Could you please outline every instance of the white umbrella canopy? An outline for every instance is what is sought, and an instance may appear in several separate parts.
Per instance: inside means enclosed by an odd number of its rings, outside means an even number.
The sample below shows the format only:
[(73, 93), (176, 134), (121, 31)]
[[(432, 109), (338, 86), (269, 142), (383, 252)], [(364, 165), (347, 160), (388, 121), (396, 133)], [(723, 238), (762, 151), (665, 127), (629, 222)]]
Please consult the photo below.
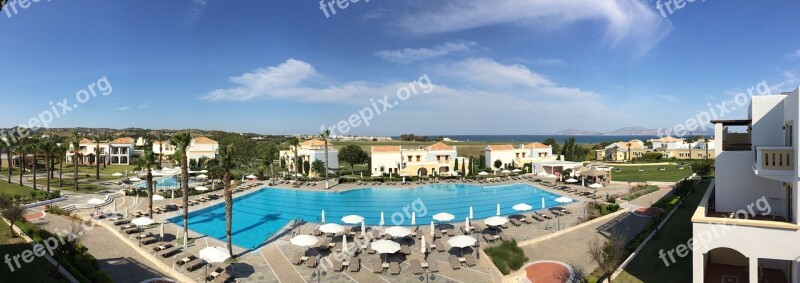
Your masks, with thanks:
[(483, 172), (479, 172), (478, 175), (483, 176), (489, 175), (489, 173), (485, 172), (481, 171)]
[(519, 169), (515, 169), (513, 170), (512, 171), (512, 172), (517, 173), (521, 172), (523, 171)]
[(600, 188), (604, 188), (602, 187), (604, 186), (598, 183), (596, 183), (588, 186), (591, 188), (598, 189)]
[(129, 181), (136, 182), (141, 181), (142, 179), (135, 177), (131, 178), (130, 177)]
[(553, 174), (550, 174), (545, 177), (547, 178), (552, 178), (550, 179), (554, 178), (557, 178), (557, 176)]
[(425, 254), (426, 252), (426, 239), (424, 235), (423, 235), (420, 244), (421, 242), (421, 248), (420, 252), (421, 254)]
[(150, 225), (155, 223), (154, 220), (148, 217), (141, 217), (134, 219), (130, 222), (133, 224), (137, 226), (145, 226)]
[(101, 199), (97, 198), (93, 198), (89, 200), (88, 199), (87, 204), (92, 205), (99, 205), (104, 203), (105, 201)]
[(340, 233), (344, 231), (344, 227), (338, 224), (334, 223), (329, 223), (327, 224), (321, 225), (319, 228), (320, 231), (324, 233), (331, 233), (335, 234), (336, 233)]
[(508, 219), (504, 217), (497, 216), (493, 216), (484, 220), (484, 223), (489, 226), (500, 226), (506, 224), (508, 221)]
[(451, 213), (441, 212), (443, 213), (438, 213), (434, 215), (433, 214), (433, 219), (439, 221), (450, 221), (454, 219), (455, 218), (454, 215), (450, 214)]
[(256, 176), (251, 174), (251, 175), (244, 176), (248, 179), (253, 179), (258, 177)]
[(325, 216), (325, 212), (323, 209), (321, 212), (321, 222), (324, 223), (326, 222)]
[(380, 217), (380, 219), (379, 226), (383, 226), (385, 224), (384, 219), (384, 212), (381, 212)]
[(123, 176), (124, 174), (117, 172), (118, 173), (113, 173), (112, 176), (117, 177)]
[(384, 254), (390, 254), (395, 253), (399, 251), (401, 247), (400, 244), (393, 241), (383, 240), (379, 240), (374, 242), (371, 244), (372, 249), (379, 253)]
[(579, 181), (573, 178), (569, 178), (571, 179), (568, 179), (564, 182), (571, 183), (575, 183)]
[(557, 202), (562, 203), (568, 203), (573, 202), (573, 199), (566, 197), (560, 197), (554, 200)]
[(469, 211), (469, 218), (470, 218), (474, 219), (473, 214), (473, 208), (474, 207), (470, 206)]
[(364, 221), (364, 219), (362, 216), (356, 215), (349, 215), (342, 217), (341, 221), (347, 224), (356, 224), (360, 223)]
[(416, 216), (414, 211), (412, 211), (411, 220), (411, 224), (412, 226), (416, 225)]
[(508, 174), (512, 172), (508, 170), (502, 170), (501, 173)]
[(342, 238), (342, 252), (345, 254), (349, 254), (348, 249), (347, 238), (348, 237), (344, 236)]
[(208, 177), (207, 175), (203, 174), (196, 176), (197, 179), (207, 179)]
[(393, 236), (394, 237), (404, 237), (408, 236), (412, 233), (411, 232), (408, 228), (397, 226), (393, 226), (388, 228), (385, 230), (385, 233)]
[(501, 213), (500, 204), (498, 203), (496, 207), (496, 214), (498, 217)]
[(165, 199), (164, 197), (160, 195), (154, 194), (152, 197), (153, 201), (160, 201)]
[(205, 191), (210, 190), (206, 187), (202, 186), (199, 186), (195, 188), (195, 190), (200, 191)]
[(521, 204), (517, 204), (512, 207), (515, 211), (527, 211), (532, 209), (532, 206), (529, 205), (524, 203), (519, 203)]
[(316, 237), (311, 235), (299, 235), (294, 237), (290, 240), (293, 245), (303, 247), (307, 247), (316, 245), (319, 240), (320, 239)]
[(202, 249), (201, 249), (199, 253), (199, 257), (208, 263), (220, 263), (226, 261), (230, 257), (230, 253), (227, 249), (220, 247), (207, 247)]
[(549, 174), (543, 171), (536, 174), (538, 176), (548, 176)]
[(459, 248), (463, 248), (468, 247), (474, 245), (477, 241), (474, 237), (465, 235), (460, 235), (458, 236), (450, 237), (447, 242), (450, 246)]

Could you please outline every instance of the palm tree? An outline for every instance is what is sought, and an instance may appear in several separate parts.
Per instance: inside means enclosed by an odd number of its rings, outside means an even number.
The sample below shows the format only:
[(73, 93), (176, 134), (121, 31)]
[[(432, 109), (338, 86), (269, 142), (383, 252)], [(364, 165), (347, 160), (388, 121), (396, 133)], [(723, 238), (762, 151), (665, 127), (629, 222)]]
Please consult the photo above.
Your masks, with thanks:
[(230, 172), (234, 165), (233, 161), (234, 151), (234, 144), (228, 144), (227, 146), (221, 147), (218, 150), (219, 165), (223, 170), (223, 182), (225, 206), (226, 228), (227, 248), (230, 253), (230, 256), (233, 257), (232, 242), (232, 206), (233, 202), (232, 199), (231, 172)]
[(180, 184), (183, 194), (183, 207), (184, 211), (183, 213), (184, 235), (184, 247), (186, 247), (188, 240), (188, 193), (189, 195), (188, 186), (188, 174), (187, 149), (191, 142), (191, 137), (189, 133), (181, 133), (171, 137), (170, 143), (177, 147), (177, 151), (180, 155), (181, 179)]
[(52, 174), (52, 155), (56, 148), (56, 144), (52, 138), (46, 138), (39, 143), (39, 151), (45, 155), (46, 176), (47, 182), (46, 187), (49, 194), (50, 191), (51, 182)]
[(329, 167), (328, 150), (329, 152), (328, 145), (328, 141), (330, 137), (330, 130), (328, 129), (324, 129), (319, 135), (320, 138), (324, 141), (325, 159), (325, 179), (326, 189), (329, 189), (328, 184), (328, 173)]
[(628, 155), (628, 159), (632, 161), (632, 155), (631, 148), (632, 144), (631, 143), (627, 143), (628, 152), (627, 153)]
[(25, 157), (28, 149), (23, 139), (20, 139), (17, 148), (19, 167), (19, 186), (23, 186), (23, 173), (25, 169)]
[(152, 149), (152, 144), (148, 143), (145, 148), (144, 154), (137, 159), (137, 169), (142, 170), (146, 170), (146, 186), (148, 194), (148, 216), (152, 219), (153, 203), (153, 196), (154, 192), (153, 183), (152, 167), (155, 161), (154, 153)]
[(59, 187), (63, 187), (64, 186), (63, 181), (63, 164), (65, 163), (66, 159), (66, 154), (67, 154), (69, 150), (69, 146), (64, 142), (62, 142), (56, 147), (56, 151), (59, 156)]
[(11, 180), (13, 172), (13, 163), (12, 161), (13, 157), (12, 152), (16, 147), (15, 145), (11, 144), (7, 144), (6, 148), (5, 146), (7, 160), (8, 162), (8, 183), (11, 183)]
[(78, 161), (80, 154), (80, 141), (81, 139), (77, 132), (73, 132), (70, 141), (72, 147), (73, 155), (73, 176), (74, 188), (76, 191), (80, 190), (78, 183)]
[[(2, 155), (4, 151), (5, 153), (5, 149), (10, 146), (10, 142), (8, 143), (5, 142), (5, 140), (0, 139), (0, 156), (3, 156)], [(0, 157), (0, 172), (2, 172), (2, 164), (1, 160), (2, 158)], [(8, 160), (10, 167), (10, 159), (9, 162)]]
[(31, 167), (31, 171), (33, 175), (33, 189), (36, 190), (37, 188), (37, 166), (38, 160), (37, 156), (38, 152), (38, 141), (34, 140), (30, 140), (30, 141), (26, 146), (26, 152), (33, 155), (32, 156)]
[(294, 175), (295, 179), (295, 186), (297, 186), (299, 180), (297, 174), (298, 176), (298, 148), (300, 143), (298, 138), (296, 137), (291, 137), (288, 142), (291, 147), (293, 148), (294, 158), (292, 162), (294, 163), (294, 167), (295, 171)]
[(692, 146), (695, 140), (694, 141), (694, 137), (689, 136), (691, 137), (686, 138), (686, 142), (690, 143), (689, 144), (689, 158), (691, 161), (692, 157)]
[(163, 154), (164, 156), (163, 150), (163, 146), (164, 142), (169, 141), (169, 136), (161, 132), (159, 132), (155, 134), (155, 139), (158, 141), (159, 145), (159, 158), (157, 166), (160, 169), (163, 165)]
[(99, 180), (100, 178), (100, 174), (99, 176), (100, 170), (100, 165), (101, 161), (100, 154), (100, 144), (104, 137), (101, 135), (94, 135), (90, 138), (95, 142), (95, 153), (96, 173), (96, 179)]
[(708, 150), (709, 152), (708, 146), (709, 138), (707, 137), (705, 137), (703, 138), (705, 147), (706, 154), (705, 158), (706, 160), (710, 157), (709, 156)]

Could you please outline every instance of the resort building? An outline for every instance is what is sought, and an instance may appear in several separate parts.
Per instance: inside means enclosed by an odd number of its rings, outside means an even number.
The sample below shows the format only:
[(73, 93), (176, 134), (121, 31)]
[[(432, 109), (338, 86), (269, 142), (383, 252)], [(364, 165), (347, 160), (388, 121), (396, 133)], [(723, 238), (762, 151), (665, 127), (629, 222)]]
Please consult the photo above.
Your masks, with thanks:
[[(139, 156), (142, 152), (134, 150), (134, 138), (123, 137), (110, 141), (102, 141), (98, 143), (94, 141), (85, 138), (80, 140), (78, 152), (79, 158), (78, 162), (82, 165), (100, 164), (115, 165), (131, 165), (135, 156)], [(73, 162), (74, 149), (70, 143), (70, 150), (67, 151), (66, 160), (69, 163)], [(99, 146), (99, 156), (96, 150)]]
[(535, 142), (527, 144), (520, 144), (517, 148), (509, 144), (493, 145), (487, 145), (485, 148), (485, 164), (486, 168), (490, 168), (501, 169), (495, 167), (495, 163), (498, 159), (502, 163), (501, 168), (521, 168), (528, 163), (536, 163), (548, 160), (555, 160), (558, 158), (552, 154), (552, 147), (538, 142)]
[[(304, 164), (308, 162), (307, 167), (310, 168), (313, 163), (318, 160), (325, 162), (325, 142), (317, 139), (312, 139), (301, 142), (297, 150), (297, 157), (302, 160), (301, 166), (305, 166)], [(335, 169), (339, 168), (338, 157), (338, 150), (334, 149), (332, 143), (328, 141), (328, 169)], [(294, 156), (294, 147), (290, 147), (290, 149), (280, 151), (279, 156), (285, 160), (291, 160)], [(302, 173), (315, 177), (322, 175), (304, 167), (300, 167), (303, 168)], [(288, 162), (289, 171), (296, 172), (294, 162)]]
[[(187, 158), (190, 160), (198, 160), (202, 158), (212, 159), (216, 158), (216, 154), (219, 146), (218, 142), (206, 137), (196, 137), (191, 140), (190, 144), (187, 148)], [(165, 156), (170, 156), (175, 154), (177, 150), (177, 147), (171, 144), (170, 141), (164, 141), (162, 146), (161, 141), (155, 141), (152, 146), (154, 154), (162, 154)]]
[[(416, 176), (455, 175), (455, 172), (461, 172), (462, 165), (468, 175), (468, 165), (471, 159), (457, 156), (457, 147), (438, 142), (428, 147), (403, 148), (400, 146), (373, 146), (371, 149), (371, 171), (373, 176), (379, 176), (385, 174), (397, 174), (403, 176)], [(458, 168), (456, 168), (456, 162), (458, 162)]]
[(612, 162), (624, 162), (629, 161), (635, 158), (642, 158), (647, 152), (651, 152), (652, 150), (647, 148), (641, 140), (634, 139), (627, 142), (622, 141), (610, 144), (603, 149), (595, 150), (596, 159)]
[(703, 139), (699, 139), (692, 142), (687, 142), (685, 139), (675, 138), (669, 136), (657, 139), (651, 139), (653, 151), (662, 153), (663, 158), (686, 159), (709, 159), (713, 158), (716, 142), (712, 139), (705, 140)]
[(747, 119), (711, 121), (715, 124), (715, 134), (718, 145), (714, 151), (716, 163), (715, 180), (709, 188), (692, 218), (693, 226), (693, 282), (800, 282), (800, 245), (798, 241), (800, 237), (800, 195), (797, 188), (800, 184), (800, 167), (797, 162), (800, 153), (795, 126), (800, 119), (800, 88), (780, 95), (752, 96)]

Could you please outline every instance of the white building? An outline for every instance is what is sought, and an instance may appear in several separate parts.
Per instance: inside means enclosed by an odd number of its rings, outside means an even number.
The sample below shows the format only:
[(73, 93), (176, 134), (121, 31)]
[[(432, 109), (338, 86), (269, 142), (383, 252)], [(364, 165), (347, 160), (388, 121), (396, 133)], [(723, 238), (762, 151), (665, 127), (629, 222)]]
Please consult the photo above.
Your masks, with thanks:
[(403, 148), (400, 146), (373, 146), (371, 149), (371, 169), (372, 175), (378, 176), (384, 174), (397, 174), (407, 176), (418, 176), (453, 175), (458, 171), (463, 177), (462, 166), (468, 175), (470, 158), (457, 157), (457, 147), (438, 142), (430, 146), (424, 147)]
[(527, 144), (521, 144), (516, 148), (510, 144), (492, 145), (487, 145), (485, 148), (485, 164), (486, 168), (495, 168), (494, 164), (498, 159), (502, 163), (501, 167), (507, 167), (520, 168), (527, 163), (535, 163), (547, 160), (553, 160), (557, 159), (552, 152), (552, 147), (538, 142), (535, 142)]
[[(309, 166), (318, 160), (325, 162), (325, 142), (317, 139), (312, 139), (301, 142), (296, 155), (304, 162), (302, 163), (308, 162)], [(332, 143), (328, 141), (328, 169), (335, 169), (339, 168), (338, 157), (338, 150), (334, 148)], [(279, 152), (280, 158), (286, 159), (287, 155), (291, 161), (294, 156), (294, 147), (290, 147), (290, 150), (283, 150)], [(288, 162), (289, 171), (295, 172), (294, 162)], [(313, 176), (318, 176), (318, 172), (304, 172), (304, 174), (310, 174)]]
[[(136, 155), (134, 149), (134, 139), (125, 137), (109, 141), (102, 141), (98, 143), (94, 141), (85, 138), (80, 140), (78, 152), (80, 158), (79, 163), (83, 165), (97, 164), (98, 160), (101, 164), (114, 165), (130, 165)], [(66, 159), (69, 163), (73, 162), (74, 149), (70, 143), (70, 149), (66, 155)], [(99, 155), (97, 150), (99, 146)]]
[[(187, 158), (190, 160), (194, 159), (197, 160), (204, 157), (210, 159), (216, 158), (216, 154), (219, 146), (218, 142), (206, 137), (196, 137), (191, 140), (189, 147), (187, 147)], [(164, 141), (162, 146), (160, 141), (155, 141), (152, 146), (154, 154), (162, 154), (165, 156), (170, 156), (175, 154), (177, 150), (176, 146), (171, 144), (170, 141)]]
[(714, 152), (716, 159), (715, 181), (706, 193), (692, 219), (694, 240), (693, 259), (693, 282), (800, 282), (800, 260), (800, 212), (798, 188), (800, 184), (800, 169), (797, 162), (800, 153), (795, 126), (800, 119), (798, 112), (800, 108), (800, 88), (792, 92), (779, 95), (753, 96), (747, 119), (712, 121), (715, 125), (716, 146)]

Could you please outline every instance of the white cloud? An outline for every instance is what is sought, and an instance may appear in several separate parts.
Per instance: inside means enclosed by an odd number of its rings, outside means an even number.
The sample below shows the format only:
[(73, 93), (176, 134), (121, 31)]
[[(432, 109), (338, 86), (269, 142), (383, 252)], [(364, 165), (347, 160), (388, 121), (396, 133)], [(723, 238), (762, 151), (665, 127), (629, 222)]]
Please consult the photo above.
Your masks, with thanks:
[(141, 109), (145, 109), (149, 107), (148, 105), (138, 105), (138, 108)]
[(660, 98), (666, 101), (671, 102), (675, 102), (677, 101), (677, 97), (673, 95), (656, 95)]
[(792, 58), (796, 59), (800, 59), (800, 49), (796, 50), (795, 51), (788, 54), (789, 57)]
[(563, 59), (559, 58), (538, 58), (540, 59), (529, 60), (525, 60), (527, 63), (540, 66), (561, 66), (566, 65), (566, 63)]
[(549, 0), (508, 0), (486, 1), (459, 0), (442, 7), (436, 7), (423, 11), (414, 11), (401, 19), (401, 25), (413, 33), (428, 34), (461, 31), (475, 28), (505, 24), (516, 24), (540, 31), (549, 31), (556, 30), (564, 26), (582, 22), (605, 22), (605, 36), (607, 43), (614, 47), (625, 45), (632, 47), (637, 55), (646, 53), (671, 31), (671, 24), (660, 16), (646, 1), (634, 0), (610, 0), (602, 1), (568, 0), (555, 1)]
[(124, 106), (116, 108), (120, 111), (125, 111), (130, 110), (130, 107), (128, 106)]
[(783, 77), (783, 81), (781, 81), (775, 84), (770, 85), (770, 91), (774, 94), (779, 94), (782, 92), (791, 91), (797, 88), (800, 84), (800, 76), (799, 76), (793, 72), (789, 71), (785, 71), (780, 75)]
[(409, 63), (415, 61), (427, 60), (448, 55), (449, 54), (468, 51), (477, 44), (475, 42), (457, 41), (451, 41), (428, 48), (407, 48), (400, 50), (385, 50), (379, 51), (375, 54), (385, 60), (400, 63)]

